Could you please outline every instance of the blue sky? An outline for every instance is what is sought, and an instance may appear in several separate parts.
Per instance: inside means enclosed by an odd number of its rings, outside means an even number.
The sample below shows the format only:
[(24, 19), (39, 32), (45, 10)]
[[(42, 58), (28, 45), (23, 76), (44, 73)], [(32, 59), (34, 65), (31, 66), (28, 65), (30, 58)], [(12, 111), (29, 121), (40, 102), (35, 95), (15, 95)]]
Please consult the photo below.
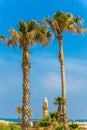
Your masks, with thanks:
[[(53, 39), (50, 46), (43, 48), (39, 45), (35, 46), (30, 49), (31, 53), (31, 68), (30, 77), (31, 83), (30, 87), (31, 95), (31, 107), (33, 111), (32, 119), (33, 118), (41, 118), (42, 116), (42, 109), (43, 101), (44, 97), (47, 97), (49, 102), (49, 112), (53, 111), (57, 109), (57, 107), (53, 105), (54, 99), (56, 97), (61, 95), (60, 63), (59, 62), (57, 56), (59, 48), (58, 47), (58, 41)], [(63, 44), (65, 60), (66, 81), (67, 87), (67, 99), (68, 115), (69, 119), (75, 118), (77, 119), (81, 118), (83, 119), (87, 119), (87, 33), (83, 34), (85, 35), (80, 35), (68, 33), (64, 33)], [(29, 1), (30, 0), (0, 0), (0, 34), (2, 34), (8, 37), (9, 33), (8, 34), (9, 29), (13, 28), (17, 29), (18, 25), (18, 21), (21, 19), (25, 21), (33, 19), (38, 20), (38, 19), (42, 19), (48, 16), (52, 16), (56, 11), (61, 10), (65, 12), (71, 12), (75, 17), (78, 16), (82, 17), (84, 20), (83, 26), (87, 27), (87, 0), (64, 0), (60, 1), (46, 0), (42, 1), (38, 0), (37, 1), (33, 0)], [(16, 49), (6, 47), (5, 44), (0, 43), (0, 118), (17, 118), (16, 107), (22, 104), (22, 71), (21, 67), (22, 57), (22, 53), (19, 47), (15, 48)]]

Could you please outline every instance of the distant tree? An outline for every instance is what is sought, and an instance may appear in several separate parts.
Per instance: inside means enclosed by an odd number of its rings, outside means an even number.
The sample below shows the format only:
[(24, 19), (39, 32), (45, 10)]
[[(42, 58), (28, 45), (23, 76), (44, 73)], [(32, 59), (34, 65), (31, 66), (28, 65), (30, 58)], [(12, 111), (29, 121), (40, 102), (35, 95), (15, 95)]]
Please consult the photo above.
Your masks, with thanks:
[(62, 109), (63, 101), (61, 97), (57, 97), (56, 99), (55, 97), (54, 105), (58, 106), (57, 112), (58, 118), (58, 123), (62, 123), (63, 121), (63, 113)]
[(50, 26), (52, 30), (56, 33), (58, 41), (59, 41), (59, 52), (58, 56), (60, 63), (61, 68), (61, 72), (62, 88), (62, 92), (63, 108), (63, 116), (64, 130), (68, 130), (68, 121), (67, 112), (67, 108), (66, 93), (66, 87), (65, 72), (64, 61), (63, 46), (62, 39), (63, 41), (63, 32), (68, 31), (74, 33), (78, 32), (77, 33), (79, 34), (85, 31), (87, 29), (83, 27), (82, 26), (82, 18), (78, 17), (74, 18), (72, 14), (70, 13), (64, 13), (60, 11), (59, 11), (55, 13), (53, 19), (52, 19), (48, 17), (46, 20), (46, 21)]
[(56, 99), (55, 97), (54, 105), (58, 106), (58, 111), (57, 109), (58, 112), (62, 111), (62, 107), (63, 101), (61, 97), (57, 97)]
[(21, 120), (20, 116), (22, 113), (22, 108), (23, 107), (19, 106), (16, 108), (16, 112), (18, 113), (18, 119), (20, 125)]

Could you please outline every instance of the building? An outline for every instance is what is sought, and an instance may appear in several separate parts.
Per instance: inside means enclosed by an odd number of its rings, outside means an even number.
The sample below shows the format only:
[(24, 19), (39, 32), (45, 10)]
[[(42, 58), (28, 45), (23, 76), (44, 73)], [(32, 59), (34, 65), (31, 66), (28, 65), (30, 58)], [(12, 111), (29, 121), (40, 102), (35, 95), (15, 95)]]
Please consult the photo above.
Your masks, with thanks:
[(45, 97), (43, 103), (43, 116), (46, 117), (50, 114), (48, 114), (48, 109), (49, 109), (47, 97)]

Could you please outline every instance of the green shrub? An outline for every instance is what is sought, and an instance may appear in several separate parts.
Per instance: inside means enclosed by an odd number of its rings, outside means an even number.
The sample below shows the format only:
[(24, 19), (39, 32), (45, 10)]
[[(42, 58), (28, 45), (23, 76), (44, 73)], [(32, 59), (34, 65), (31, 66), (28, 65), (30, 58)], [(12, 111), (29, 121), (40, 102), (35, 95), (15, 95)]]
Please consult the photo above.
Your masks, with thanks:
[(59, 120), (58, 119), (58, 112), (54, 111), (50, 113), (50, 117), (53, 119)]
[(15, 124), (11, 124), (10, 122), (10, 124), (0, 123), (0, 130), (22, 130), (20, 126)]
[(8, 125), (3, 123), (0, 123), (0, 130), (10, 130)]
[(62, 126), (61, 124), (57, 126), (55, 130), (64, 130), (63, 124)]
[(50, 117), (46, 117), (42, 118), (39, 122), (39, 125), (42, 127), (46, 127), (51, 125), (51, 121)]
[(21, 130), (21, 127), (19, 125), (13, 124), (9, 124), (10, 130)]
[(80, 125), (76, 123), (73, 123), (69, 124), (69, 126), (70, 130), (80, 130)]

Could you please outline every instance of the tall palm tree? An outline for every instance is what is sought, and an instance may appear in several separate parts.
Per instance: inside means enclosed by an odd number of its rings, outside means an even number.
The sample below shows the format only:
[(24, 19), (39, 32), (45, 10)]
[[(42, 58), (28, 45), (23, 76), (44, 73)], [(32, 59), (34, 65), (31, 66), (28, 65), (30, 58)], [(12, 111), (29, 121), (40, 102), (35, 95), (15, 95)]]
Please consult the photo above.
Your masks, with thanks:
[(82, 27), (81, 28), (82, 20), (82, 19), (78, 17), (74, 18), (72, 14), (68, 13), (64, 13), (60, 11), (59, 10), (56, 14), (55, 12), (53, 19), (52, 19), (48, 17), (46, 20), (46, 21), (50, 26), (52, 30), (56, 33), (58, 41), (59, 41), (59, 51), (58, 56), (60, 63), (61, 68), (61, 72), (62, 88), (62, 92), (63, 108), (63, 118), (64, 126), (64, 130), (68, 130), (68, 123), (67, 110), (66, 95), (66, 85), (65, 74), (64, 61), (63, 46), (62, 39), (63, 41), (63, 32), (68, 31), (73, 33), (78, 32), (76, 33), (81, 33), (86, 29)]
[(48, 30), (47, 32), (47, 27), (44, 25), (42, 25), (38, 23), (33, 20), (27, 21), (29, 22), (23, 22), (21, 19), (19, 22), (19, 28), (18, 30), (12, 29), (10, 31), (10, 37), (9, 39), (4, 37), (5, 36), (0, 36), (0, 37), (8, 46), (11, 45), (15, 47), (18, 43), (19, 44), (21, 49), (22, 49), (23, 54), (22, 55), (22, 62), (23, 78), (23, 106), (22, 123), (22, 130), (29, 130), (30, 124), (31, 109), (30, 108), (30, 79), (29, 77), (31, 64), (30, 66), (30, 50), (29, 50), (31, 46), (32, 46), (36, 43), (41, 43), (43, 47), (44, 46), (48, 45), (50, 43), (49, 41), (52, 36), (52, 35)]

